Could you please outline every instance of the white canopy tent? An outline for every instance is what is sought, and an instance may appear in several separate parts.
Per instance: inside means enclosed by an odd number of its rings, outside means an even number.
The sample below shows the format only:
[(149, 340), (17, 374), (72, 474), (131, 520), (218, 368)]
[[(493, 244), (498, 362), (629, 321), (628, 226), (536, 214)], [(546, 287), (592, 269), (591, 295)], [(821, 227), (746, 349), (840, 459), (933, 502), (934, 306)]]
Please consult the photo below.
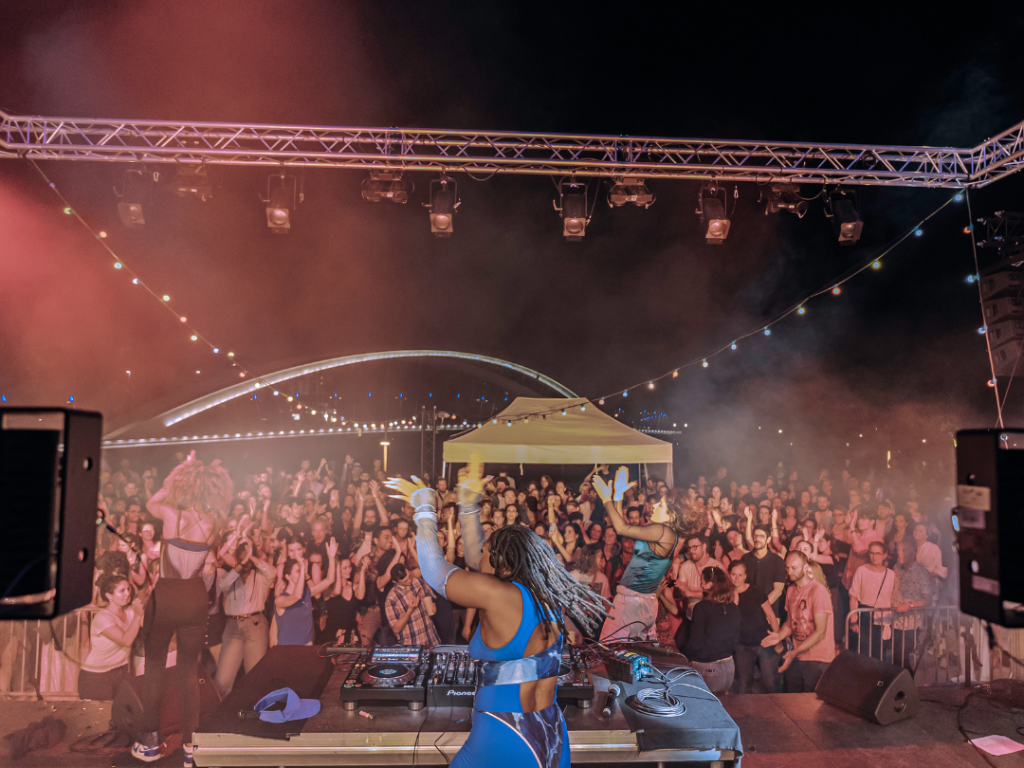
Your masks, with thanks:
[[(474, 453), (482, 456), (485, 463), (510, 464), (608, 464), (613, 467), (624, 464), (646, 465), (646, 471), (663, 478), (672, 485), (672, 444), (641, 433), (625, 425), (593, 406), (581, 409), (589, 403), (585, 398), (533, 398), (519, 397), (511, 405), (481, 427), (443, 443), (443, 458), (446, 464), (467, 462)], [(542, 418), (538, 413), (547, 413), (547, 418)], [(530, 414), (529, 422), (521, 419)]]

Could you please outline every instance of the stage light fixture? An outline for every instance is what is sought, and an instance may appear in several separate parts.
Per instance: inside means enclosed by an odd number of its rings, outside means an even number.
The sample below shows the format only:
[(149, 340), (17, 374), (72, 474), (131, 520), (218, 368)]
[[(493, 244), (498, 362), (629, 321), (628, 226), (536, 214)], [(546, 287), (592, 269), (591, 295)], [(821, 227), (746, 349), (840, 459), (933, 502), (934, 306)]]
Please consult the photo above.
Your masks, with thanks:
[(787, 211), (795, 214), (801, 218), (806, 214), (809, 202), (800, 196), (798, 184), (773, 183), (767, 189), (763, 188), (761, 192), (761, 201), (766, 203), (766, 214), (773, 214), (782, 211)]
[(450, 237), (453, 230), (453, 220), (455, 211), (461, 202), (458, 198), (457, 182), (446, 175), (431, 181), (429, 190), (430, 202), (423, 205), (430, 211), (431, 231), (435, 237), (444, 238)]
[(212, 197), (212, 186), (208, 177), (208, 169), (205, 165), (191, 164), (182, 164), (178, 166), (174, 184), (174, 191), (180, 197), (194, 196), (204, 203)]
[(859, 212), (855, 193), (842, 192), (835, 196), (826, 199), (826, 216), (832, 219), (835, 227), (840, 245), (853, 245), (860, 239), (863, 225)]
[(705, 235), (707, 244), (722, 244), (729, 234), (731, 223), (728, 217), (728, 198), (724, 189), (713, 182), (703, 185), (699, 195), (697, 211), (705, 228)]
[(268, 177), (267, 186), (267, 197), (262, 199), (266, 206), (266, 215), (267, 225), (271, 232), (277, 234), (286, 234), (291, 230), (290, 214), (304, 197), (303, 193), (298, 190), (297, 182), (295, 177), (281, 174)]
[(639, 207), (648, 208), (655, 202), (656, 197), (648, 188), (642, 178), (630, 177), (624, 177), (613, 181), (606, 196), (609, 207), (621, 207), (629, 203)]
[(115, 187), (114, 191), (118, 201), (117, 205), (119, 215), (124, 225), (129, 228), (141, 228), (145, 223), (144, 209), (152, 202), (152, 193), (159, 178), (159, 173), (137, 170), (129, 170), (124, 173), (120, 191)]
[(385, 200), (400, 204), (406, 204), (415, 188), (412, 180), (404, 179), (401, 171), (381, 171), (375, 170), (370, 172), (370, 176), (362, 182), (361, 189), (362, 198), (369, 202), (380, 202)]
[(560, 202), (553, 201), (553, 206), (563, 220), (563, 235), (567, 242), (581, 242), (585, 234), (586, 227), (589, 222), (586, 185), (571, 181), (563, 181), (559, 187), (560, 195)]

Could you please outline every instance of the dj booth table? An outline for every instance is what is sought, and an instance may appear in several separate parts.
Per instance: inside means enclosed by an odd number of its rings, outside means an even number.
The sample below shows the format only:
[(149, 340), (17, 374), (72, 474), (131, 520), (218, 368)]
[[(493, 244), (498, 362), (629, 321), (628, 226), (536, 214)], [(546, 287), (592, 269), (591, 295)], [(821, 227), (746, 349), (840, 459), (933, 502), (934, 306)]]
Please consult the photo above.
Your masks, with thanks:
[[(344, 708), (339, 695), (347, 673), (341, 661), (336, 669), (329, 660), (318, 657), (316, 647), (274, 647), (228, 696), (214, 714), (205, 716), (194, 736), (196, 765), (203, 767), (251, 766), (386, 765), (448, 765), (466, 740), (471, 727), (471, 707), (430, 706), (415, 712), (400, 704), (361, 703), (355, 711)], [(742, 752), (738, 726), (709, 692), (684, 698), (689, 711), (680, 717), (656, 720), (649, 718), (637, 726), (637, 716), (630, 710), (633, 730), (624, 713), (620, 696), (610, 718), (602, 717), (608, 684), (600, 667), (590, 670), (596, 691), (593, 706), (585, 709), (571, 704), (564, 708), (573, 763), (655, 763), (683, 761), (723, 766), (738, 765)], [(307, 720), (275, 725), (238, 717), (239, 711), (251, 711), (256, 701), (270, 691), (283, 686), (292, 687), (301, 697), (320, 698), (321, 711)], [(653, 681), (625, 686), (627, 693), (642, 687), (658, 687)], [(656, 666), (672, 666), (671, 661), (654, 659)], [(495, 765), (500, 765), (500, 755), (495, 755)]]

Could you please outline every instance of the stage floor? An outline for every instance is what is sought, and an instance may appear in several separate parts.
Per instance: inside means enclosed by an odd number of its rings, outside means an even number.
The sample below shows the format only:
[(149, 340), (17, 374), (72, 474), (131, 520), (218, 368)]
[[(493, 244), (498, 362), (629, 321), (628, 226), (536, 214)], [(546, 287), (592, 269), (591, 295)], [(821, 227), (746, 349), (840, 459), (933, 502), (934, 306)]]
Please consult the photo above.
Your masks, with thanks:
[[(936, 768), (987, 767), (985, 759), (970, 745), (964, 742), (956, 726), (955, 709), (967, 693), (961, 690), (922, 689), (922, 706), (916, 718), (886, 727), (875, 726), (818, 700), (811, 694), (724, 696), (723, 705), (741, 728), (745, 750), (742, 768)], [(29, 702), (1, 701), (0, 706), (0, 737), (51, 714), (66, 721), (69, 734), (63, 743), (51, 749), (30, 753), (12, 765), (16, 768), (124, 768), (142, 765), (125, 753), (111, 757), (73, 754), (68, 747), (77, 737), (105, 731), (110, 715), (110, 704), (97, 702)], [(975, 699), (963, 716), (963, 725), (980, 735), (1000, 734), (1022, 743), (1024, 739), (1015, 729), (1024, 724), (1024, 712), (1011, 713)], [(1024, 751), (1009, 755), (989, 758), (999, 768), (1024, 768)], [(180, 751), (150, 765), (159, 768), (182, 765)]]

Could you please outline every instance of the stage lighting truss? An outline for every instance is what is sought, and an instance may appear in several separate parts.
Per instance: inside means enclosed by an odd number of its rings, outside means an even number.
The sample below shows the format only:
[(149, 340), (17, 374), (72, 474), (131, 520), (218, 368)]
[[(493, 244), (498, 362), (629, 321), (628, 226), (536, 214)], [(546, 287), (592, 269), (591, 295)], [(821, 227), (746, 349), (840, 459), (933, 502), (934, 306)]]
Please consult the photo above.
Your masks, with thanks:
[(773, 214), (782, 211), (787, 211), (795, 214), (801, 218), (806, 214), (809, 202), (800, 195), (798, 184), (773, 183), (766, 189), (762, 187), (761, 196), (761, 201), (766, 203), (766, 214)]
[(585, 234), (586, 227), (590, 220), (588, 213), (588, 192), (586, 184), (570, 181), (564, 181), (559, 186), (560, 198), (558, 202), (552, 201), (555, 209), (559, 213), (563, 223), (563, 236), (567, 242), (581, 242)]
[(371, 171), (369, 177), (362, 182), (361, 189), (362, 198), (369, 202), (379, 202), (385, 200), (400, 204), (406, 204), (415, 188), (412, 180), (403, 178), (402, 171)]
[(177, 169), (174, 191), (180, 197), (194, 196), (204, 203), (212, 197), (212, 186), (209, 180), (207, 166), (200, 164), (180, 164)]
[(860, 239), (863, 227), (863, 222), (860, 215), (857, 196), (855, 192), (841, 191), (825, 198), (825, 209), (826, 217), (832, 219), (840, 245), (853, 245)]
[[(731, 225), (728, 209), (728, 196), (724, 187), (712, 182), (704, 184), (700, 192), (696, 213), (700, 215), (703, 226), (707, 244), (722, 244), (728, 236)], [(734, 188), (734, 200), (738, 195), (738, 188)], [(732, 208), (735, 212), (735, 201)]]
[(429, 210), (431, 230), (435, 237), (444, 238), (450, 237), (453, 230), (453, 220), (455, 211), (461, 203), (458, 197), (458, 189), (457, 182), (452, 178), (445, 175), (431, 181), (429, 190), (430, 202), (423, 205)]
[(144, 210), (152, 201), (153, 197), (152, 193), (159, 179), (159, 173), (140, 170), (129, 170), (124, 173), (122, 177), (121, 189), (114, 188), (119, 215), (124, 225), (129, 228), (139, 228), (145, 224)]
[(275, 234), (286, 234), (290, 232), (291, 226), (291, 214), (304, 199), (304, 193), (299, 190), (296, 178), (285, 174), (268, 176), (267, 185), (267, 196), (261, 199), (266, 205), (266, 219), (268, 228)]
[(629, 204), (648, 209), (655, 201), (656, 197), (648, 188), (642, 178), (632, 177), (623, 177), (612, 181), (607, 196), (608, 207), (619, 207)]

